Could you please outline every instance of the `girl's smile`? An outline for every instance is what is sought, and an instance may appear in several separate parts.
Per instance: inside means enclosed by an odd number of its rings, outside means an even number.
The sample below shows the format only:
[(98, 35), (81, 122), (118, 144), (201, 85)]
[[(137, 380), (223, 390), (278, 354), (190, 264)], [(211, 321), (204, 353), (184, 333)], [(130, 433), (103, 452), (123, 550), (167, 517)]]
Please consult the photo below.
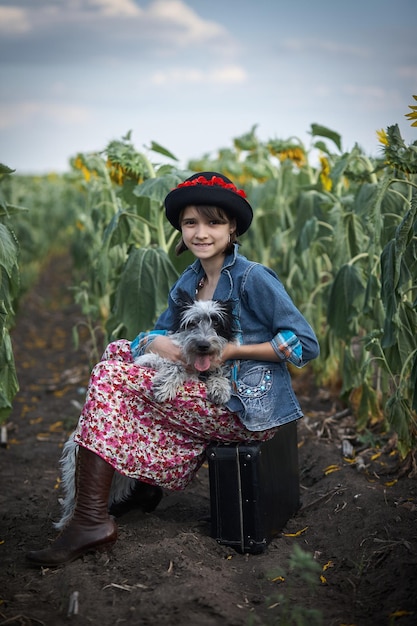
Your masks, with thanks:
[(233, 224), (227, 220), (219, 219), (210, 219), (203, 215), (193, 206), (189, 206), (184, 209), (181, 224), (182, 234), (183, 240), (188, 249), (194, 253), (197, 257), (207, 258), (207, 254), (211, 257), (219, 254), (223, 254), (230, 240), (230, 236), (234, 229)]

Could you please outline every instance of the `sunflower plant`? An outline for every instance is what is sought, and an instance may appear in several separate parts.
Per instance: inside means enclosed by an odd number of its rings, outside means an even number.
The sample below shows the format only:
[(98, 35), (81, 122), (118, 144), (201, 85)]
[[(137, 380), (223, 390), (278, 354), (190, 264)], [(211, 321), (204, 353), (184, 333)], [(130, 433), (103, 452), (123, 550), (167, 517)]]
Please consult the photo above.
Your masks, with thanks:
[[(178, 235), (164, 217), (163, 200), (171, 189), (195, 171), (220, 171), (243, 188), (255, 212), (252, 227), (241, 240), (243, 254), (276, 270), (297, 305), (315, 329), (321, 346), (321, 357), (311, 364), (318, 384), (341, 389), (341, 395), (355, 413), (359, 430), (377, 425), (394, 430), (398, 436), (399, 447), (404, 455), (415, 446), (416, 387), (417, 383), (416, 258), (416, 144), (406, 146), (396, 125), (378, 133), (383, 152), (380, 158), (370, 159), (357, 144), (348, 152), (344, 151), (339, 133), (314, 123), (311, 128), (312, 144), (308, 149), (297, 138), (260, 140), (254, 127), (215, 154), (190, 161), (185, 171), (177, 169), (175, 156), (157, 144), (150, 145), (153, 151), (169, 161), (163, 164), (153, 162), (147, 153), (137, 152), (128, 134), (119, 141), (110, 142), (106, 149), (95, 155), (83, 155), (80, 162), (91, 173), (87, 183), (84, 170), (79, 169), (87, 189), (86, 202), (81, 221), (79, 245), (89, 261), (82, 266), (88, 270), (87, 286), (90, 304), (103, 322), (105, 340), (118, 337), (133, 338), (137, 332), (151, 328), (157, 315), (165, 308), (169, 287), (190, 260), (188, 253), (177, 259), (174, 250)], [(310, 152), (319, 152), (318, 165), (311, 166)]]

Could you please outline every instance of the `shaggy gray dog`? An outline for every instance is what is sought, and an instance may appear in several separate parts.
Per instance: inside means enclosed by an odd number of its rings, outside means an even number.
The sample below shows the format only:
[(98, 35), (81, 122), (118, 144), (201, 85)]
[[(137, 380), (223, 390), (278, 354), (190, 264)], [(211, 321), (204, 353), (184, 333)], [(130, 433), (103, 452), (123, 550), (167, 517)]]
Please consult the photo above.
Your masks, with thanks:
[(219, 363), (222, 352), (226, 344), (233, 340), (233, 317), (230, 303), (216, 300), (200, 301), (191, 299), (186, 293), (182, 292), (178, 312), (177, 331), (168, 335), (181, 349), (184, 360), (174, 362), (161, 357), (157, 354), (150, 352), (135, 359), (136, 364), (157, 370), (153, 383), (153, 392), (155, 399), (159, 402), (172, 399), (176, 396), (178, 389), (185, 381), (190, 379), (203, 380), (207, 387), (207, 398), (215, 404), (224, 404), (230, 399), (231, 391), (230, 379), (226, 376), (229, 370)]

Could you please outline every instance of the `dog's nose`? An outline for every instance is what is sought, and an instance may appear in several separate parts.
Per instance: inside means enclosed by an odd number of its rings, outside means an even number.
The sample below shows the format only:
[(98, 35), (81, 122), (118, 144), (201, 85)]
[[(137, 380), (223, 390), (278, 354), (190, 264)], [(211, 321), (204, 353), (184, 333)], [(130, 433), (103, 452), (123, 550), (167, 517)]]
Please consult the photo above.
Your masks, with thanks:
[(210, 343), (207, 341), (197, 343), (197, 350), (201, 353), (205, 353), (209, 351), (210, 347)]

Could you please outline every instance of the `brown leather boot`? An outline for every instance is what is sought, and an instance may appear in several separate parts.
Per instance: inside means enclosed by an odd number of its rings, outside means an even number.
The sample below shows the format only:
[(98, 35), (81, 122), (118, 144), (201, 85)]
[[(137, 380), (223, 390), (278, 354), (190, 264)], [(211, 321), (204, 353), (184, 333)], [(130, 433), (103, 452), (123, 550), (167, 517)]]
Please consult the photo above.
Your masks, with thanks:
[(71, 519), (49, 548), (27, 553), (26, 557), (32, 564), (51, 567), (68, 563), (88, 552), (108, 547), (117, 540), (117, 527), (113, 519), (108, 513), (108, 498), (114, 471), (113, 467), (96, 454), (80, 446), (77, 457), (76, 478), (76, 498), (74, 511)]

